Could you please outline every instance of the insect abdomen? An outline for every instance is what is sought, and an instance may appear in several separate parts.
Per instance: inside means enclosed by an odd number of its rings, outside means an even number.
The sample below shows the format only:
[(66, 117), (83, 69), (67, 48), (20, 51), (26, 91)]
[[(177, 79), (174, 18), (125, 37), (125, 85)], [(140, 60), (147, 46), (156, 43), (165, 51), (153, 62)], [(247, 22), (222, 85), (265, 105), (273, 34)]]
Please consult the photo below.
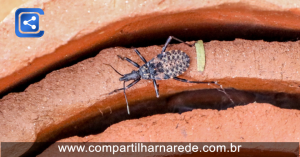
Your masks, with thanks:
[(149, 68), (149, 75), (151, 75), (147, 78), (142, 78), (145, 79), (150, 79), (163, 80), (173, 78), (182, 74), (188, 69), (190, 63), (190, 59), (188, 55), (184, 52), (180, 50), (170, 50), (172, 51), (165, 52), (161, 54), (157, 55), (157, 56), (147, 63), (146, 63)]

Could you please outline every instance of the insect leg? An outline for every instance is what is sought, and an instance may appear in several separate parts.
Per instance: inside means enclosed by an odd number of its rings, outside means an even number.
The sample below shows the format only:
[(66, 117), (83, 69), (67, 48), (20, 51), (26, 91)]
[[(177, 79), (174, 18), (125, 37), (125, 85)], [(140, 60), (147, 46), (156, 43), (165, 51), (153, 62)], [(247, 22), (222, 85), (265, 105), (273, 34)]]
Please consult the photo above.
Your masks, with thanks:
[(174, 39), (189, 46), (192, 47), (193, 45), (185, 43), (185, 42), (173, 36), (169, 36), (169, 37), (166, 42), (163, 48), (162, 49), (161, 53), (165, 52), (165, 51), (167, 47), (171, 41), (173, 39)]
[(140, 65), (130, 59), (126, 57), (122, 57), (119, 55), (117, 55), (120, 59), (125, 60), (132, 64), (133, 65), (138, 68), (140, 67)]
[(157, 99), (159, 96), (158, 86), (155, 79), (153, 79), (153, 82), (155, 89)]
[(134, 49), (134, 50), (142, 60), (144, 63), (147, 63), (146, 59), (143, 57), (137, 49)]
[(217, 83), (213, 81), (209, 82), (205, 82), (195, 81), (191, 81), (184, 79), (176, 77), (175, 77), (172, 79), (179, 81), (189, 83), (203, 83), (204, 84), (213, 83), (217, 85), (219, 85)]
[(140, 81), (140, 79), (136, 79), (138, 80), (135, 80), (127, 86), (126, 87), (117, 89), (109, 93), (110, 94), (111, 94), (120, 90), (122, 90), (127, 89), (131, 87)]
[(130, 112), (127, 98), (125, 91), (125, 82), (124, 80), (123, 86), (125, 99), (126, 100), (127, 108), (128, 115), (130, 115)]

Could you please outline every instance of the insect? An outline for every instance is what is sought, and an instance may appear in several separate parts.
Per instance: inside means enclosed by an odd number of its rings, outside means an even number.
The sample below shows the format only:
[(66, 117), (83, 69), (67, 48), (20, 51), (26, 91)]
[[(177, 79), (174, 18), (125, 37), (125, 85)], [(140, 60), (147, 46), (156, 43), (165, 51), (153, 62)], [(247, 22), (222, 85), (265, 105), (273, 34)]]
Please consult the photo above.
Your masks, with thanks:
[[(172, 79), (183, 82), (190, 83), (217, 83), (215, 82), (209, 82), (191, 81), (177, 77), (185, 72), (189, 67), (190, 63), (190, 59), (188, 55), (184, 52), (180, 50), (173, 50), (165, 52), (166, 49), (172, 39), (174, 39), (191, 47), (194, 46), (172, 36), (169, 36), (160, 54), (159, 54), (148, 62), (146, 60), (137, 49), (133, 49), (145, 64), (141, 66), (135, 62), (126, 57), (122, 57), (118, 55), (119, 58), (127, 61), (139, 69), (138, 70), (134, 70), (130, 73), (124, 75), (120, 73), (114, 68), (110, 64), (105, 64), (111, 66), (115, 72), (122, 76), (118, 81), (123, 81), (123, 87), (115, 90), (109, 93), (110, 94), (118, 91), (123, 90), (125, 98), (127, 104), (127, 108), (128, 114), (130, 114), (127, 97), (125, 91), (127, 89), (138, 83), (141, 79), (152, 80), (153, 82), (156, 94), (156, 97), (159, 97), (158, 85), (156, 80), (163, 80)], [(125, 87), (125, 82), (129, 81), (134, 80), (129, 85)]]

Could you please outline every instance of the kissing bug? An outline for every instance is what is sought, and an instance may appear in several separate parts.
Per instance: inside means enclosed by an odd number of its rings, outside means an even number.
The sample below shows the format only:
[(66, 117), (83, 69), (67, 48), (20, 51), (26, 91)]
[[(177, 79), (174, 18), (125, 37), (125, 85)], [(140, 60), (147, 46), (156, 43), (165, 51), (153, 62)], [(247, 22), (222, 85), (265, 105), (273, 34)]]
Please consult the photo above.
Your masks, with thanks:
[[(219, 85), (215, 82), (209, 82), (191, 81), (177, 77), (185, 72), (189, 68), (190, 60), (189, 56), (184, 52), (180, 50), (173, 50), (165, 52), (166, 49), (172, 39), (174, 39), (191, 47), (194, 46), (172, 36), (169, 36), (160, 54), (159, 54), (148, 62), (146, 60), (140, 53), (137, 49), (133, 49), (145, 64), (141, 66), (135, 62), (126, 57), (122, 57), (117, 55), (120, 59), (127, 61), (139, 69), (138, 70), (134, 70), (130, 73), (124, 75), (120, 73), (114, 68), (110, 64), (105, 64), (111, 66), (115, 72), (122, 76), (118, 81), (124, 81), (123, 87), (115, 90), (108, 94), (111, 94), (120, 90), (123, 90), (127, 105), (128, 114), (130, 114), (127, 97), (125, 91), (127, 89), (131, 87), (137, 83), (142, 79), (153, 80), (153, 82), (156, 94), (156, 97), (159, 97), (158, 86), (155, 80), (163, 80), (172, 79), (183, 82), (190, 83), (203, 83), (207, 84), (212, 83)], [(125, 87), (125, 82), (129, 81), (132, 80), (134, 81)]]

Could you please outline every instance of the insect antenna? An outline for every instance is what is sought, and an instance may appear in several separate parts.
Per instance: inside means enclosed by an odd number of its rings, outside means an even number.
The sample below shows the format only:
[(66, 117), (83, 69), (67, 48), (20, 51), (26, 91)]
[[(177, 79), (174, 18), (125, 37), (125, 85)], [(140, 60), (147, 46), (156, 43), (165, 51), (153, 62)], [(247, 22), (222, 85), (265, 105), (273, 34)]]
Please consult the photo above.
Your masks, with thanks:
[(109, 66), (117, 73), (122, 76), (124, 76), (124, 75), (118, 72), (114, 67), (109, 64), (103, 63), (105, 65)]
[(125, 91), (126, 87), (125, 89), (125, 80), (123, 84), (124, 93), (126, 101), (127, 107), (128, 115), (130, 115), (130, 112), (127, 98)]
[[(136, 80), (128, 85), (129, 86), (125, 87), (125, 80), (123, 83), (123, 88), (117, 89), (109, 93), (110, 94), (111, 94), (118, 91), (123, 89), (125, 98), (126, 101), (128, 114), (130, 115), (129, 105), (128, 102), (125, 90), (127, 89), (125, 88), (129, 88), (131, 87), (135, 84), (141, 80), (139, 79), (137, 80)], [(124, 75), (118, 72), (114, 67), (109, 64), (103, 63), (104, 64), (111, 67), (115, 72), (122, 76), (124, 76)]]

